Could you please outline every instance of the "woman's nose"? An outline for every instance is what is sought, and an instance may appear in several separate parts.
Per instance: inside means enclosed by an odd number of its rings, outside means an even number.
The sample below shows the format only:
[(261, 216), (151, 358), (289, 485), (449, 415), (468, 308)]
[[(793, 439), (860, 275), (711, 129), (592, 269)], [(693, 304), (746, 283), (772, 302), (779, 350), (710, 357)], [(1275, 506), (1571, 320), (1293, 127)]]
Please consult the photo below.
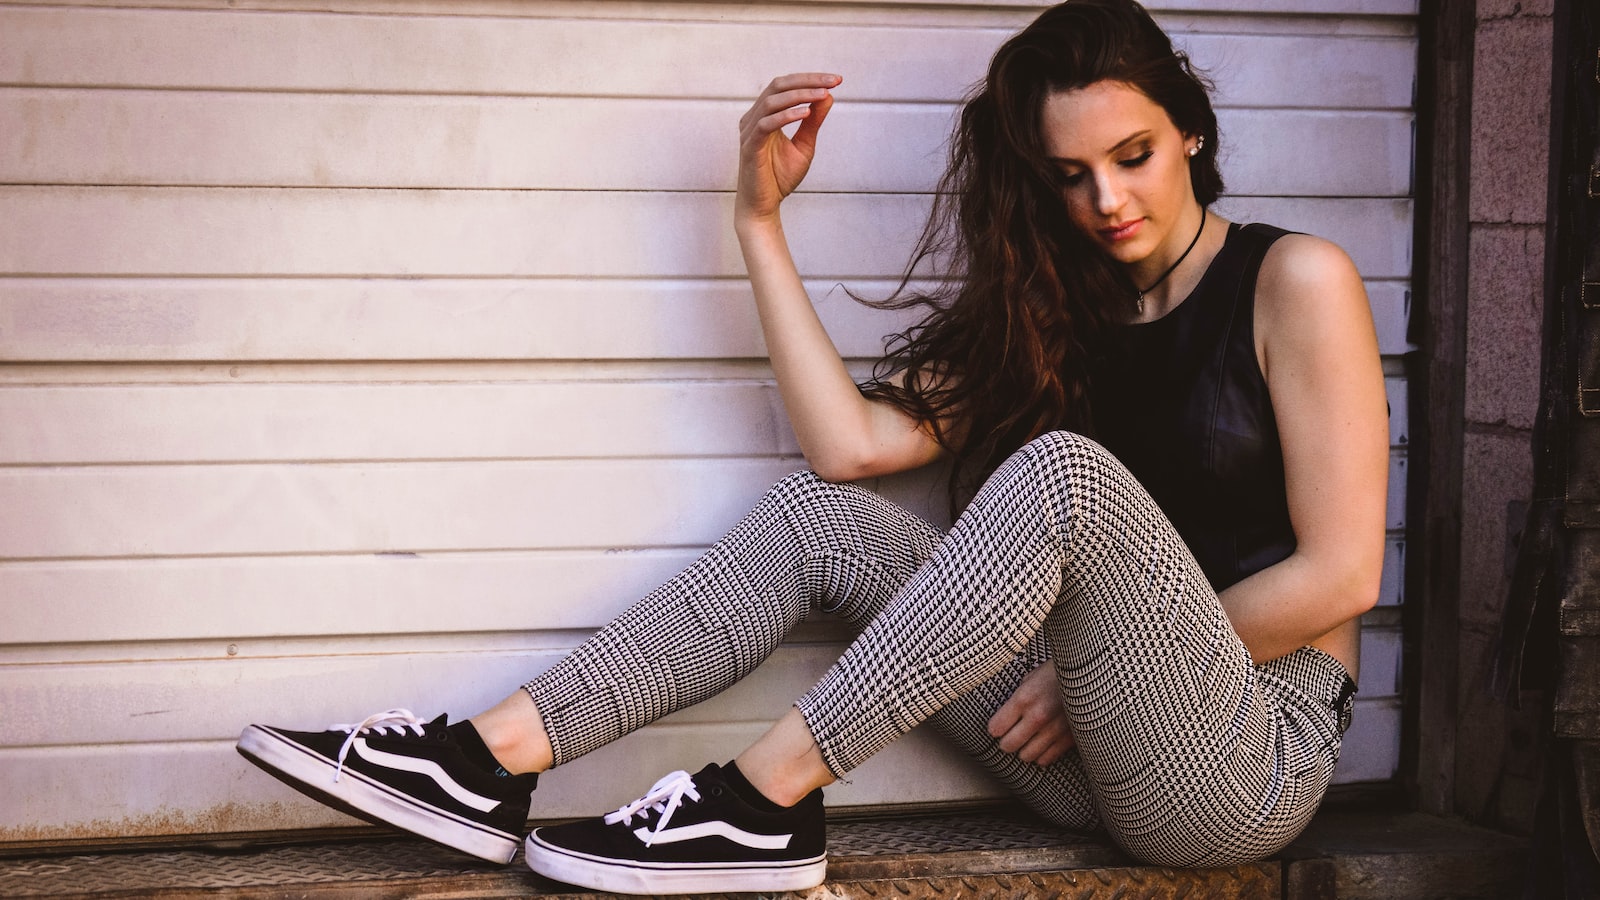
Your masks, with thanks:
[(1097, 211), (1103, 215), (1111, 215), (1121, 208), (1125, 201), (1125, 193), (1115, 177), (1109, 173), (1095, 175), (1095, 198)]

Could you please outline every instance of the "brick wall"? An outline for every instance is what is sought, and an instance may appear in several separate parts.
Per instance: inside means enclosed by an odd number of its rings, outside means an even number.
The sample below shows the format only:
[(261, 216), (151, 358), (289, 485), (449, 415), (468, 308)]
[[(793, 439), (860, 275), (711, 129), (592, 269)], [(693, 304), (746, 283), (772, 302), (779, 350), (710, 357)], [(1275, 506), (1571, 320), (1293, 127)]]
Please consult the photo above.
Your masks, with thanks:
[(1541, 729), (1536, 701), (1525, 702), (1521, 711), (1510, 709), (1485, 689), (1509, 587), (1510, 571), (1532, 486), (1532, 429), (1538, 403), (1545, 282), (1545, 241), (1548, 199), (1553, 0), (1479, 0), (1473, 69), (1469, 260), (1461, 553), (1459, 729), (1457, 739), (1457, 808), (1474, 819), (1523, 829), (1531, 823), (1537, 788), (1535, 745)]

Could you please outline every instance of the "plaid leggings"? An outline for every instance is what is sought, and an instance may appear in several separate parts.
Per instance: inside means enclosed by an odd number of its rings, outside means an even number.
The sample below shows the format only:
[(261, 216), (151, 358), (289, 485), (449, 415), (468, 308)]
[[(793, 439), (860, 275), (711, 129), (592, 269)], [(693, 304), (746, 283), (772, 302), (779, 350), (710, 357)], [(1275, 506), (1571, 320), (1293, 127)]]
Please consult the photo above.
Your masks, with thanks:
[[(1253, 665), (1200, 568), (1155, 503), (1115, 458), (1087, 438), (1059, 431), (1030, 441), (995, 472), (946, 535), (870, 491), (797, 472), (776, 484), (747, 516), (689, 568), (638, 602), (525, 688), (541, 710), (559, 765), (678, 709), (710, 697), (756, 668), (814, 605), (857, 626), (860, 637), (797, 704), (832, 772), (842, 775), (926, 719), (1038, 812), (1069, 828), (1104, 828), (1130, 855), (1165, 865), (1223, 865), (1267, 856), (1290, 842), (1309, 821), (1329, 783), (1342, 738), (1334, 708), (1349, 680), (1339, 662), (1310, 646), (1261, 666)], [(987, 721), (1033, 667), (1053, 660), (1078, 747), (1050, 767), (1025, 763), (1002, 751), (986, 731)]]

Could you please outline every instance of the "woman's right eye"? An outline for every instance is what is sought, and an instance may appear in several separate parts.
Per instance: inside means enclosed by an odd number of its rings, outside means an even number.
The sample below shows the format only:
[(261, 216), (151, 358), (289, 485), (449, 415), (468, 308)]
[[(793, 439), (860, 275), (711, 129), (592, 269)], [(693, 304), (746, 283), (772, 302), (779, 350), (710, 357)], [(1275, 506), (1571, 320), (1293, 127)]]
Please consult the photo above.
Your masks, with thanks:
[(1082, 171), (1069, 173), (1065, 172), (1060, 173), (1060, 178), (1062, 185), (1070, 187), (1075, 186), (1079, 184), (1083, 181), (1085, 176)]

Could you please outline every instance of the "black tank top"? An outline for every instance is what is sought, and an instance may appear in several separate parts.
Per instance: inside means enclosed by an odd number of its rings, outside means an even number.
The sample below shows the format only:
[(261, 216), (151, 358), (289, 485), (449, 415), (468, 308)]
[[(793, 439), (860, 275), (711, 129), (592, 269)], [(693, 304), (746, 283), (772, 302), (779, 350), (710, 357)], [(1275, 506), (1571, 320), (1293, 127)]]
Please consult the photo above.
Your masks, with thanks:
[(1267, 388), (1257, 360), (1253, 330), (1255, 287), (1262, 259), (1272, 243), (1287, 232), (1269, 225), (1231, 225), (1224, 245), (1190, 296), (1160, 320), (1118, 328), (1105, 359), (1095, 367), (1090, 387), (1096, 437), (1130, 469), (1166, 513), (1198, 561), (1214, 588), (1219, 591), (1289, 556), (1296, 545), (1289, 518), (1280, 439)]

